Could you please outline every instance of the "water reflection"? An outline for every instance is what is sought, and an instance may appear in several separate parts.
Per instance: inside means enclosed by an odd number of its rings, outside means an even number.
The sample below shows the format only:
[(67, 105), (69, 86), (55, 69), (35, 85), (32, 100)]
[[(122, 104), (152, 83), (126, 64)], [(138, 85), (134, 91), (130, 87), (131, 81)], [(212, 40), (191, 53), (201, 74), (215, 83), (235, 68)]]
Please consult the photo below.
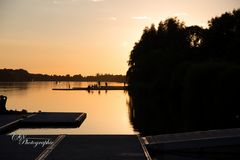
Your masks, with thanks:
[[(128, 95), (123, 91), (107, 91), (109, 92), (101, 91), (99, 95), (97, 91), (90, 91), (90, 95), (87, 91), (53, 91), (52, 88), (65, 88), (69, 86), (74, 87), (85, 87), (92, 84), (97, 82), (88, 83), (82, 82), (31, 82), (22, 84), (24, 83), (11, 84), (7, 86), (5, 84), (1, 84), (0, 91), (0, 95), (6, 95), (8, 98), (7, 109), (18, 110), (25, 109), (30, 112), (36, 112), (40, 110), (43, 112), (83, 112), (87, 113), (87, 118), (81, 126), (80, 128), (74, 129), (51, 129), (43, 130), (45, 129), (24, 130), (24, 129), (17, 132), (19, 134), (54, 134), (58, 133), (65, 134), (134, 134), (134, 132), (128, 116), (128, 107), (126, 104), (126, 99), (128, 99)], [(25, 90), (20, 90), (13, 86), (21, 86)], [(117, 83), (108, 84), (111, 85), (124, 85)], [(6, 88), (6, 91), (3, 89)]]
[(0, 83), (1, 92), (9, 92), (18, 90), (21, 91), (27, 90), (29, 83), (25, 82), (27, 83), (22, 82), (20, 83), (11, 83), (3, 82), (5, 83)]
[(217, 108), (212, 107), (211, 109), (202, 106), (201, 108), (195, 106), (185, 107), (171, 105), (167, 100), (156, 94), (151, 95), (143, 93), (139, 94), (129, 92), (129, 99), (128, 103), (129, 109), (129, 118), (133, 126), (135, 131), (139, 131), (143, 135), (153, 135), (169, 133), (185, 132), (192, 131), (207, 130), (229, 128), (236, 128), (240, 127), (240, 122), (239, 117), (232, 118), (235, 112), (234, 110), (231, 110), (231, 107), (226, 107), (230, 109), (225, 110), (221, 110)]

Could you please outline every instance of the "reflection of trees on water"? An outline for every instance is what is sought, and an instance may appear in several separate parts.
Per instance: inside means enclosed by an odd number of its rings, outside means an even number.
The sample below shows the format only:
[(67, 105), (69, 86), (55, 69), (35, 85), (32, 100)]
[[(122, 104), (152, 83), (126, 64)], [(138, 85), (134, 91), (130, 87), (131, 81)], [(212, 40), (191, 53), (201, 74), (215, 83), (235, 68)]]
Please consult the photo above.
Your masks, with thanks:
[(139, 131), (141, 134), (146, 135), (151, 135), (158, 134), (162, 133), (175, 132), (181, 129), (182, 125), (180, 125), (181, 121), (175, 121), (176, 117), (172, 114), (174, 114), (169, 107), (165, 107), (166, 105), (162, 98), (157, 96), (138, 95), (134, 95), (130, 93), (129, 103), (129, 112), (130, 120), (135, 130), (135, 131)]
[(128, 103), (129, 109), (129, 114), (130, 120), (133, 126), (135, 131), (139, 131), (143, 135), (151, 135), (169, 133), (181, 132), (201, 130), (217, 129), (228, 128), (235, 128), (240, 126), (240, 122), (239, 117), (236, 113), (236, 107), (232, 106), (228, 106), (224, 108), (214, 106), (210, 109), (209, 106), (191, 106), (181, 107), (180, 105), (177, 107), (171, 106), (169, 102), (165, 99), (158, 95), (151, 95), (137, 94), (129, 93), (130, 98)]
[(14, 83), (12, 82), (6, 83), (8, 82), (3, 82), (5, 83), (0, 83), (1, 92), (6, 92), (4, 91), (10, 92), (23, 91), (28, 89), (30, 84), (27, 82)]
[(60, 84), (57, 84), (53, 82), (0, 82), (0, 94), (12, 93), (25, 94), (29, 89), (32, 90), (47, 90), (53, 88)]

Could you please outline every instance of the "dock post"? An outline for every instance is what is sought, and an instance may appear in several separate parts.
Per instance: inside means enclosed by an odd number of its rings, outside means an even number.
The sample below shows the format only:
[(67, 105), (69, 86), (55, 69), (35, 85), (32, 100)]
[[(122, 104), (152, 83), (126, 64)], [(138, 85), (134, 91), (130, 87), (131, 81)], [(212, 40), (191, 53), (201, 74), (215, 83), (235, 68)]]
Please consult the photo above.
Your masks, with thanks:
[(2, 113), (6, 112), (6, 105), (7, 97), (2, 95), (0, 97), (0, 113)]

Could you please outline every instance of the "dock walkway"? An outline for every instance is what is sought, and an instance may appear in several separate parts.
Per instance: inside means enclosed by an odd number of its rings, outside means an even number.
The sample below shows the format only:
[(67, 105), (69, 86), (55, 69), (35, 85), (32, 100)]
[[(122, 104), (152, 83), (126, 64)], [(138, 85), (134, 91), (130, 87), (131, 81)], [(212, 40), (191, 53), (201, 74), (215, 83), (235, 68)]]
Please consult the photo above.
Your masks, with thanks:
[[(202, 131), (182, 133), (158, 135), (152, 136), (141, 137), (137, 135), (0, 135), (0, 160), (15, 159), (33, 159), (37, 160), (52, 159), (69, 159), (73, 160), (77, 159), (86, 160), (98, 159), (125, 160), (152, 160), (150, 159), (160, 160), (164, 159), (168, 160), (172, 159), (177, 160), (195, 160), (218, 159), (223, 159), (240, 160), (240, 128), (233, 129), (229, 129)], [(4, 134), (7, 130), (14, 130), (21, 127), (72, 127), (80, 126), (86, 117), (86, 113), (72, 113), (50, 112), (42, 112), (38, 113), (5, 114), (0, 115), (0, 134)], [(46, 141), (52, 143), (42, 145)]]
[(220, 146), (233, 145), (239, 145), (240, 143), (240, 129), (238, 128), (236, 129), (212, 130), (207, 131), (203, 131), (189, 132), (183, 133), (169, 134), (152, 136), (148, 136), (144, 138), (145, 143), (148, 147), (153, 149), (154, 148), (163, 151), (167, 151), (181, 149), (186, 149), (214, 147)]
[(24, 137), (35, 141), (48, 140), (54, 143), (47, 145), (43, 146), (43, 147), (39, 145), (35, 147), (32, 145), (19, 144), (18, 141), (14, 141), (10, 135), (6, 136), (1, 135), (0, 138), (1, 142), (0, 144), (0, 148), (6, 148), (0, 150), (0, 159), (36, 159), (34, 160), (52, 159), (87, 160), (143, 160), (151, 160), (144, 151), (137, 135), (70, 135), (48, 136), (30, 136)]
[(215, 159), (219, 159), (223, 160), (227, 159), (232, 160), (240, 160), (240, 131), (239, 127), (234, 129), (211, 130), (205, 131), (201, 131), (181, 133), (150, 136), (142, 137), (148, 150), (152, 157), (156, 159), (169, 159), (180, 160), (184, 159), (188, 160), (198, 160)]

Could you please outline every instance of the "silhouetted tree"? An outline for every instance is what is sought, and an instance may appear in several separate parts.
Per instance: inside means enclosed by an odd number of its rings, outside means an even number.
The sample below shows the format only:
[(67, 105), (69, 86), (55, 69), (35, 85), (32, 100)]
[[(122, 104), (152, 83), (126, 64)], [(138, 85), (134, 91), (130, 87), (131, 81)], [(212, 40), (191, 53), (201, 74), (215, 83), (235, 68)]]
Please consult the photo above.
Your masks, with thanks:
[[(160, 22), (157, 30), (153, 24), (150, 28), (146, 27), (140, 40), (134, 46), (129, 58), (129, 68), (127, 72), (127, 79), (129, 84), (131, 100), (131, 108), (138, 107), (145, 107), (142, 109), (137, 108), (139, 115), (143, 114), (146, 115), (148, 110), (153, 114), (159, 118), (158, 124), (161, 125), (160, 130), (165, 131), (163, 122), (173, 127), (166, 127), (172, 131), (175, 129), (208, 129), (213, 128), (240, 127), (240, 121), (239, 119), (240, 113), (239, 101), (240, 97), (240, 60), (240, 8), (230, 13), (225, 13), (219, 17), (212, 18), (209, 22), (209, 28), (205, 29), (198, 26), (192, 26), (186, 27), (184, 23), (175, 18), (171, 18)], [(141, 124), (148, 121), (140, 118)], [(150, 99), (146, 103), (144, 99)], [(144, 113), (139, 112), (143, 109)], [(158, 98), (156, 100), (150, 97)], [(153, 118), (156, 124), (156, 118)], [(139, 125), (137, 121), (134, 123)]]
[(209, 22), (209, 29), (207, 35), (207, 37), (204, 42), (205, 48), (209, 55), (215, 58), (220, 58), (225, 59), (239, 63), (239, 55), (240, 35), (240, 9), (236, 10), (235, 10), (231, 13), (225, 13), (219, 17), (212, 18)]

